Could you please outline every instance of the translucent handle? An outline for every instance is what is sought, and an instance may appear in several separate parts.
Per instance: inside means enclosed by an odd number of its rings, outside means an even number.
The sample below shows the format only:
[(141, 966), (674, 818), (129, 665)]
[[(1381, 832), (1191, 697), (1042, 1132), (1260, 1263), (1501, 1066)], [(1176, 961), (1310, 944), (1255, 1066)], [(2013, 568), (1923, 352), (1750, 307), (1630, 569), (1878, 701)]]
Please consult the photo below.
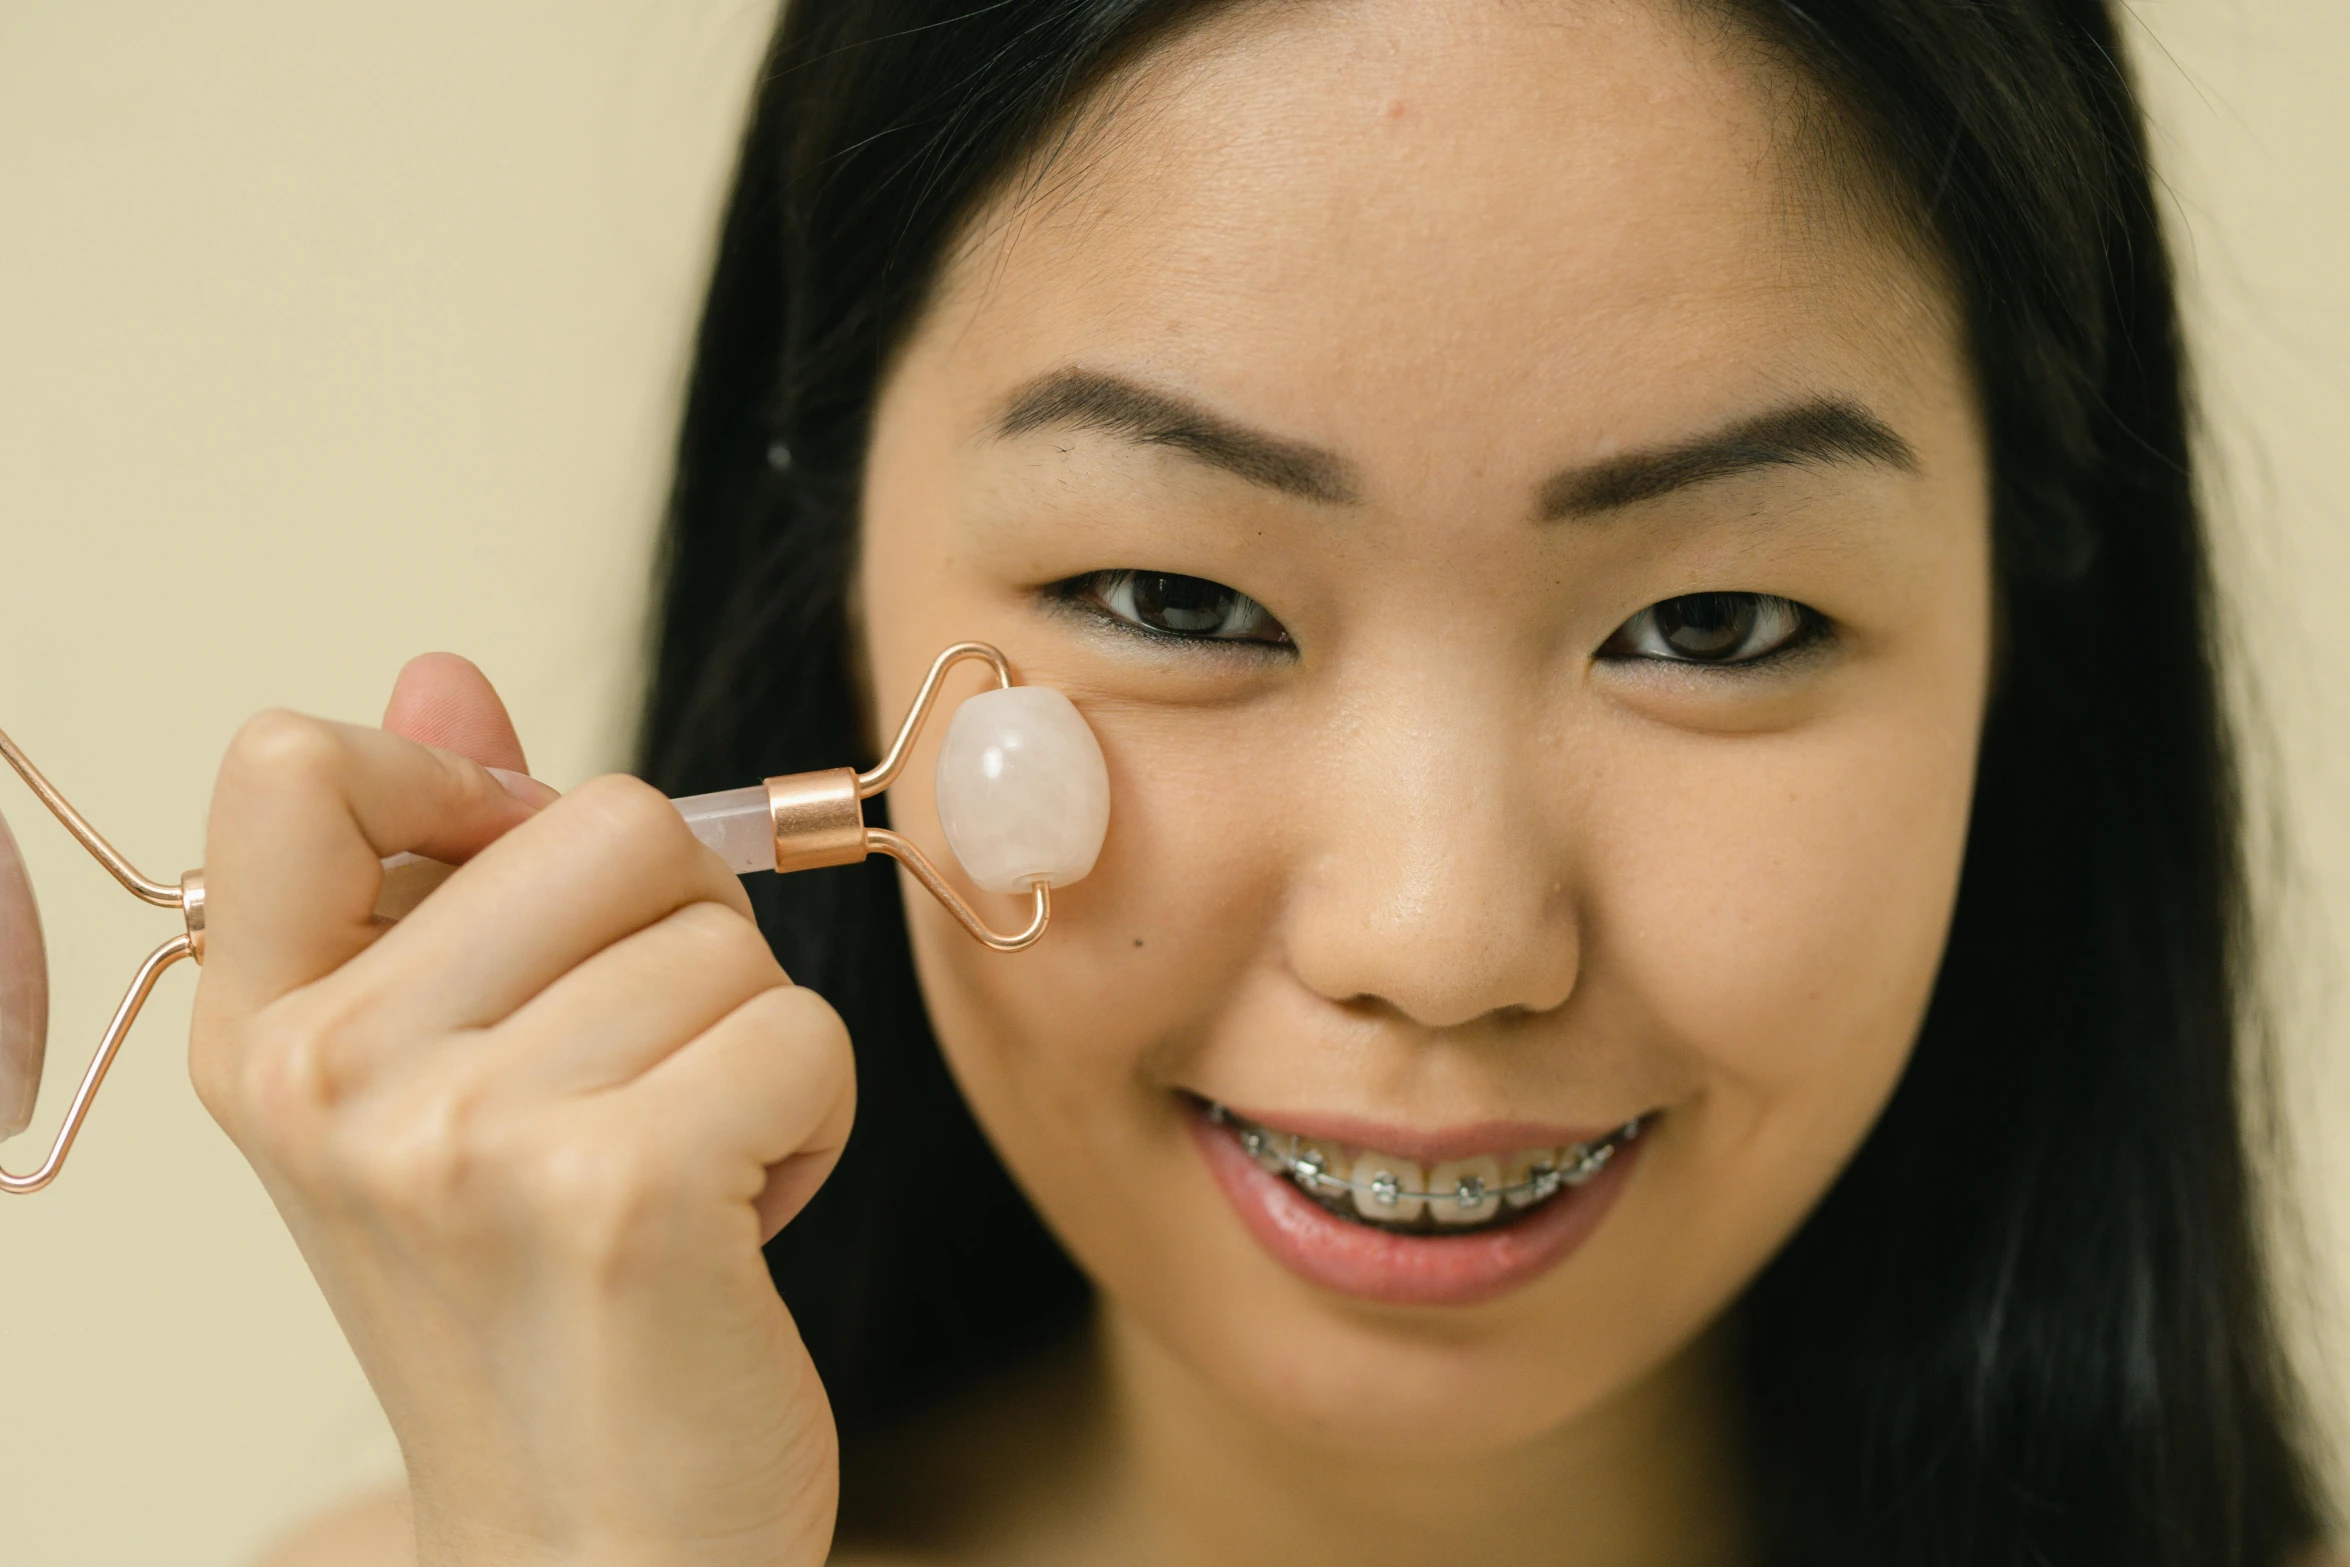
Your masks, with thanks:
[[(767, 790), (764, 784), (672, 800), (695, 837), (714, 851), (737, 874), (775, 870), (774, 831)], [(373, 913), (387, 923), (405, 917), (454, 872), (454, 866), (405, 852), (383, 860), (384, 881)]]
[(672, 801), (697, 839), (717, 853), (730, 869), (739, 875), (776, 869), (775, 831), (766, 785), (761, 785), (681, 798)]

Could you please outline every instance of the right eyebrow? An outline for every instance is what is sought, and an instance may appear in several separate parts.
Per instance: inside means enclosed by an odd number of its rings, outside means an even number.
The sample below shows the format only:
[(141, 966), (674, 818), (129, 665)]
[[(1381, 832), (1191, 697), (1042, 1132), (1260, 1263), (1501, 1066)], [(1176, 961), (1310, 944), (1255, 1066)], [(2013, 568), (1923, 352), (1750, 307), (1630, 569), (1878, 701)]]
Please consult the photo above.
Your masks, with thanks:
[(1554, 475), (1539, 489), (1538, 516), (1545, 521), (1596, 516), (1681, 490), (1760, 470), (1848, 463), (1872, 464), (1915, 473), (1919, 462), (1912, 446), (1879, 417), (1855, 401), (1837, 396), (1801, 400), (1763, 413), (1692, 441), (1615, 457)]
[(1347, 505), (1359, 501), (1359, 486), (1352, 463), (1324, 448), (1274, 435), (1231, 421), (1190, 400), (1107, 373), (1064, 368), (1029, 383), (1010, 398), (993, 426), (996, 437), (1009, 438), (1050, 426), (1104, 431), (1143, 445), (1169, 447), (1262, 487), (1326, 504)]

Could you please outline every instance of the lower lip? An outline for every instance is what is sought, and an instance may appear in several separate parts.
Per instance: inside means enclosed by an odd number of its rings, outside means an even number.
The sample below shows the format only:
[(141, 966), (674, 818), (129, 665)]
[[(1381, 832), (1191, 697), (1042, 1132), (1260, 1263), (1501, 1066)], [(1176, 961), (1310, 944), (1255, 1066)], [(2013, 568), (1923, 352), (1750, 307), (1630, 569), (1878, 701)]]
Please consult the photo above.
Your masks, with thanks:
[(1584, 1185), (1563, 1190), (1521, 1219), (1502, 1228), (1461, 1235), (1394, 1233), (1338, 1218), (1299, 1190), (1291, 1180), (1265, 1170), (1242, 1149), (1234, 1137), (1193, 1108), (1186, 1119), (1210, 1171), (1254, 1238), (1279, 1261), (1308, 1282), (1358, 1299), (1403, 1306), (1466, 1306), (1496, 1298), (1530, 1282), (1560, 1262), (1597, 1229), (1635, 1164), (1641, 1144), (1620, 1144), (1604, 1169)]

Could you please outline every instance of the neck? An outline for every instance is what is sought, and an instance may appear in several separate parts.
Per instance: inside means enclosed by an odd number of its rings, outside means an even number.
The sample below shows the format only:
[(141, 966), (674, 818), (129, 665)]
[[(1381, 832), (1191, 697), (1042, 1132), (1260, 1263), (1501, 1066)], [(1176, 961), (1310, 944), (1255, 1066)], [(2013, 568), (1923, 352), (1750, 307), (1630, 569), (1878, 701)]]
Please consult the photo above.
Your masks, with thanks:
[(1724, 1335), (1713, 1334), (1600, 1406), (1526, 1444), (1463, 1461), (1421, 1451), (1385, 1459), (1305, 1444), (1234, 1404), (1114, 1306), (1104, 1304), (1100, 1342), (1125, 1476), (1116, 1486), (1116, 1529), (1130, 1543), (1149, 1538), (1169, 1567), (1338, 1561), (1392, 1567), (1467, 1561), (1570, 1560), (1592, 1567), (1729, 1567), (1748, 1559), (1737, 1417)]

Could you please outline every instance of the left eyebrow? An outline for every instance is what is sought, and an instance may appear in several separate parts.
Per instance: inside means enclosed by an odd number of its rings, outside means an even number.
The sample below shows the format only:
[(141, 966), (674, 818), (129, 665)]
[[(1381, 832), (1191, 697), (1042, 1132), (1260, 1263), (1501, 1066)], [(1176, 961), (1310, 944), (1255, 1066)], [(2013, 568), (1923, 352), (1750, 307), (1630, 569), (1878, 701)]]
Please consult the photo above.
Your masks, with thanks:
[(1552, 475), (1539, 489), (1538, 516), (1545, 521), (1596, 516), (1677, 491), (1764, 469), (1854, 463), (1880, 465), (1914, 473), (1918, 462), (1912, 446), (1880, 418), (1855, 402), (1839, 398), (1816, 398), (1769, 411), (1692, 441), (1606, 459)]

